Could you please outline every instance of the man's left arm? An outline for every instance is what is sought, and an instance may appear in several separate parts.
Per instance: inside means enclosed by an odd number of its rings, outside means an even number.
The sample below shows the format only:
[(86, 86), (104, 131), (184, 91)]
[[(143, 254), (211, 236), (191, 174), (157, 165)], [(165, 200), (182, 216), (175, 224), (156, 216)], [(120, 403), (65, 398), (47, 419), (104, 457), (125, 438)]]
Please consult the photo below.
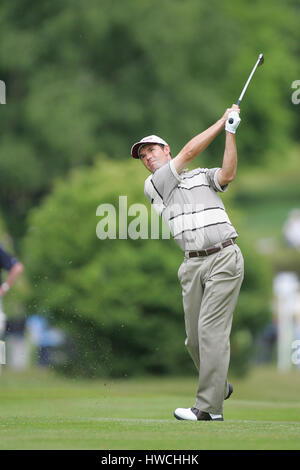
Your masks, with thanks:
[(218, 171), (217, 176), (220, 186), (224, 186), (231, 182), (235, 178), (237, 166), (237, 150), (236, 145), (235, 134), (226, 131), (226, 135), (225, 148), (223, 159), (222, 168)]
[(237, 105), (233, 105), (233, 111), (228, 115), (227, 120), (225, 126), (226, 136), (225, 145), (225, 149), (223, 159), (222, 168), (218, 171), (217, 176), (218, 181), (221, 186), (224, 186), (231, 182), (235, 178), (237, 166), (237, 152), (235, 136), (236, 130), (239, 125), (241, 120), (239, 116), (240, 109)]

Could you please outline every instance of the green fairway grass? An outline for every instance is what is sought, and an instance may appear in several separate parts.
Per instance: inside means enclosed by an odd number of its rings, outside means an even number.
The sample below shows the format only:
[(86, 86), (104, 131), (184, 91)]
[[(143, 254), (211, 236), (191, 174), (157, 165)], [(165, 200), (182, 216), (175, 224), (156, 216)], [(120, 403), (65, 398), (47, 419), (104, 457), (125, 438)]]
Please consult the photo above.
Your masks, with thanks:
[(196, 378), (157, 378), (118, 380), (108, 379), (90, 381), (63, 379), (46, 370), (35, 370), (19, 373), (4, 369), (0, 378), (0, 449), (62, 449), (149, 450), (256, 449), (300, 449), (300, 371), (294, 370), (287, 374), (278, 374), (275, 368), (257, 367), (243, 380), (233, 380), (234, 392), (231, 398), (225, 402), (224, 422), (191, 422), (177, 421), (173, 416), (174, 408), (193, 406)]

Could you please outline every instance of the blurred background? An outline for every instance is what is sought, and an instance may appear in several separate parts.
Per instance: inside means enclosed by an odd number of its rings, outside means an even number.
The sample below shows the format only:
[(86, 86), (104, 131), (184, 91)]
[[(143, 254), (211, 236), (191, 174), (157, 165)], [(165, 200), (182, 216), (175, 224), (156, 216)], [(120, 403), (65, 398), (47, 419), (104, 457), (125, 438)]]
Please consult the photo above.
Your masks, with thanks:
[[(194, 367), (184, 347), (185, 334), (180, 286), (177, 277), (177, 270), (182, 260), (182, 253), (173, 240), (98, 239), (95, 229), (101, 217), (96, 215), (97, 206), (104, 203), (113, 204), (118, 211), (119, 196), (127, 196), (129, 204), (140, 203), (148, 205), (142, 190), (147, 173), (141, 164), (130, 157), (130, 146), (145, 135), (158, 134), (170, 144), (174, 156), (191, 137), (213, 124), (238, 97), (259, 54), (264, 52), (265, 62), (255, 73), (241, 106), (242, 121), (237, 133), (238, 173), (228, 192), (222, 196), (230, 218), (239, 233), (238, 243), (245, 257), (245, 277), (232, 327), (230, 373), (242, 376), (257, 364), (275, 364), (281, 372), (299, 368), (300, 312), (299, 278), (300, 274), (300, 112), (300, 98), (295, 81), (300, 81), (300, 4), (293, 0), (264, 1), (144, 0), (115, 0), (58, 1), (12, 0), (0, 4), (0, 79), (6, 84), (6, 104), (0, 108), (0, 244), (23, 264), (24, 272), (3, 298), (2, 337), (6, 342), (6, 369), (22, 370), (32, 367), (49, 367), (66, 376), (97, 378), (195, 374)], [(222, 164), (224, 137), (222, 133), (196, 161), (194, 166), (215, 167)]]

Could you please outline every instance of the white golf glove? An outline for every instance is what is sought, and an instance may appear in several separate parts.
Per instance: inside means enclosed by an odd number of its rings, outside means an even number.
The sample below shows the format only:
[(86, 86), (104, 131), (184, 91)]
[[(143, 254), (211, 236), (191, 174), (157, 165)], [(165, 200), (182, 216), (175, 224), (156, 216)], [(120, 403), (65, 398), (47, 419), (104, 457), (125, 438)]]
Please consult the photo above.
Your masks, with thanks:
[(234, 133), (235, 135), (236, 130), (239, 125), (241, 121), (241, 120), (237, 111), (231, 111), (228, 116), (225, 126), (225, 130), (231, 133)]

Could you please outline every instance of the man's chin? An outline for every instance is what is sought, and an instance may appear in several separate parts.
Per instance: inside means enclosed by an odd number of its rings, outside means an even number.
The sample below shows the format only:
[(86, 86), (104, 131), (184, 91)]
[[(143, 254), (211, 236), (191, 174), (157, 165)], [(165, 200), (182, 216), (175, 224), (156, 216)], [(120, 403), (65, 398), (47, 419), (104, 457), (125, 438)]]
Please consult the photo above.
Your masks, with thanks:
[(149, 170), (149, 171), (153, 173), (157, 170), (162, 166), (164, 165), (162, 164), (155, 164), (155, 165), (150, 167)]
[(151, 173), (153, 173), (157, 170), (157, 166), (149, 166), (148, 169)]

